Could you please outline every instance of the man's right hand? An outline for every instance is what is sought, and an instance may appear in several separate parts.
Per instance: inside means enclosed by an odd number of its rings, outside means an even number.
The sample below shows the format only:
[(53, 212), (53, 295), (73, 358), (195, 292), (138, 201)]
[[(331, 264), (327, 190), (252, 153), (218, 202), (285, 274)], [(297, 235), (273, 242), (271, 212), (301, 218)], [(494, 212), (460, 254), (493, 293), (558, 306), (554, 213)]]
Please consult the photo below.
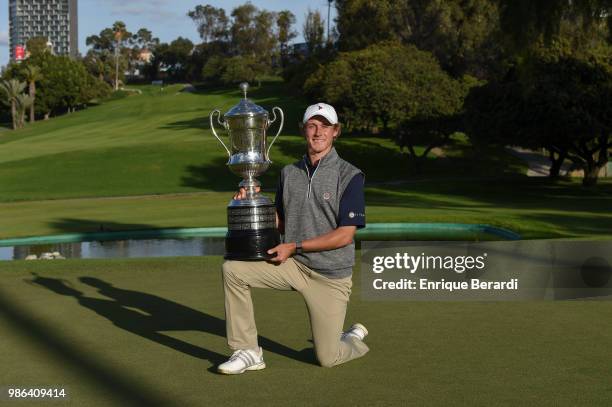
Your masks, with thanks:
[[(244, 187), (240, 187), (239, 191), (234, 194), (233, 199), (238, 200), (246, 199), (246, 190)], [(256, 192), (260, 192), (261, 188), (260, 187), (256, 187)]]

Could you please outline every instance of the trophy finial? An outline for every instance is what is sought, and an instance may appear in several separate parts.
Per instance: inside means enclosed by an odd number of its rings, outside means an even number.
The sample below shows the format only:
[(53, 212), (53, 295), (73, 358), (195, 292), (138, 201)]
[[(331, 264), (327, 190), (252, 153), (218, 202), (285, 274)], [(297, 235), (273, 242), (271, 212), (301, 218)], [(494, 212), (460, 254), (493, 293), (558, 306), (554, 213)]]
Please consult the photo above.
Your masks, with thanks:
[(247, 99), (247, 93), (249, 86), (250, 85), (246, 82), (242, 82), (239, 86), (241, 91), (242, 91), (244, 95), (244, 99)]

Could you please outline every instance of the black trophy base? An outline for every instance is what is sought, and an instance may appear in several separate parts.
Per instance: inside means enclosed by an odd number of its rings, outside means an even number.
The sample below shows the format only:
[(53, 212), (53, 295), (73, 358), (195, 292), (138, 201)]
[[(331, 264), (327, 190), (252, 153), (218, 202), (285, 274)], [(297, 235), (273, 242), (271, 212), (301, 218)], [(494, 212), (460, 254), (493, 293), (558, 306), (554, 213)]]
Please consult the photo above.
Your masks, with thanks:
[(267, 260), (275, 256), (267, 254), (267, 250), (280, 244), (280, 232), (275, 228), (273, 229), (247, 230), (232, 230), (228, 231), (225, 241), (225, 254), (224, 258), (230, 260)]

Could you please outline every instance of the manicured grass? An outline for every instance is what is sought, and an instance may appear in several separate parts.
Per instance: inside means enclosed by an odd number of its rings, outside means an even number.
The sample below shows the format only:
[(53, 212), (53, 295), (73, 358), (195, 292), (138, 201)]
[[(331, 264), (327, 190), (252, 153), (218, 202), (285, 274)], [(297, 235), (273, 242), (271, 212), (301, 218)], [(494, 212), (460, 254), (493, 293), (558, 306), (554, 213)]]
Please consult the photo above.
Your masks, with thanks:
[[(223, 148), (211, 133), (208, 122), (208, 113), (215, 108), (225, 111), (241, 99), (238, 90), (203, 90), (197, 93), (180, 92), (181, 85), (169, 86), (161, 93), (157, 87), (142, 86), (143, 93), (104, 103), (76, 113), (38, 122), (18, 131), (8, 131), (0, 133), (0, 202), (106, 196), (120, 196), (208, 191), (233, 190), (240, 180), (225, 167), (227, 157)], [(469, 149), (464, 140), (458, 138), (447, 159), (428, 159), (423, 165), (422, 174), (416, 174), (411, 164), (391, 140), (368, 136), (356, 137), (342, 136), (337, 146), (342, 155), (365, 171), (369, 182), (391, 181), (438, 174), (473, 174), (474, 168), (489, 173), (524, 172), (523, 164), (505, 153), (490, 152), (484, 160)], [(286, 114), (284, 129), (270, 153), (274, 164), (261, 180), (265, 186), (273, 187), (282, 166), (299, 159), (304, 152), (304, 141), (298, 134), (297, 122), (307, 101), (287, 95), (281, 82), (268, 82), (249, 93), (253, 100), (270, 110), (273, 105), (281, 106)], [(278, 124), (273, 124), (268, 134), (274, 135)]]
[[(86, 231), (173, 227), (225, 226), (225, 205), (240, 180), (227, 169), (225, 151), (210, 132), (207, 116), (214, 107), (225, 111), (240, 100), (238, 89), (201, 90), (196, 93), (180, 93), (181, 85), (173, 85), (160, 92), (158, 87), (142, 86), (143, 94), (110, 101), (76, 113), (33, 124), (19, 131), (5, 131), (0, 134), (0, 230), (0, 238)], [(422, 162), (419, 171), (391, 140), (377, 137), (344, 135), (336, 142), (340, 155), (364, 170), (366, 177), (367, 216), (369, 222), (440, 222), (485, 223), (510, 229), (527, 238), (582, 238), (610, 236), (611, 225), (612, 182), (604, 179), (593, 189), (582, 188), (578, 180), (553, 182), (546, 179), (526, 178), (526, 164), (499, 149), (475, 150), (464, 135), (456, 135), (441, 157), (432, 156)], [(306, 101), (286, 94), (282, 83), (271, 81), (249, 93), (255, 101), (270, 110), (276, 104), (286, 111), (285, 128), (271, 152), (274, 163), (261, 180), (267, 193), (273, 195), (279, 170), (304, 154), (304, 141), (297, 133), (297, 124)]]
[[(595, 189), (583, 189), (578, 181), (553, 183), (545, 179), (524, 177), (503, 179), (457, 179), (444, 181), (439, 179), (409, 182), (399, 185), (375, 185), (366, 189), (367, 222), (435, 222), (484, 223), (513, 230), (526, 239), (543, 238), (609, 238), (612, 227), (612, 182), (605, 180)], [(109, 230), (130, 230), (154, 228), (226, 226), (226, 206), (231, 196), (231, 192), (201, 192), (189, 194), (111, 198), (98, 198), (0, 203), (0, 238)], [(274, 190), (270, 187), (267, 192), (271, 198)]]
[(0, 137), (0, 200), (55, 199), (69, 197), (132, 195), (195, 191), (211, 187), (201, 184), (209, 177), (216, 179), (221, 173), (228, 181), (232, 176), (224, 166), (223, 149), (208, 130), (207, 115), (215, 106), (225, 110), (239, 100), (236, 92), (223, 92), (204, 95), (178, 92), (181, 86), (170, 86), (160, 95), (153, 87), (143, 87), (145, 93), (105, 103), (74, 114), (56, 118), (47, 122), (39, 122), (18, 132), (3, 133)]
[(346, 325), (359, 320), (368, 327), (370, 352), (363, 358), (332, 369), (321, 368), (315, 364), (305, 306), (298, 293), (257, 289), (253, 292), (260, 339), (268, 368), (234, 377), (217, 375), (213, 368), (230, 353), (225, 345), (223, 298), (220, 270), (221, 257), (35, 262), (18, 261), (3, 263), (0, 275), (0, 327), (3, 336), (0, 342), (0, 383), (17, 386), (66, 386), (72, 399), (63, 405), (109, 406), (114, 405), (222, 406), (267, 405), (345, 405), (349, 406), (466, 405), (608, 406), (612, 401), (609, 379), (612, 374), (609, 352), (612, 330), (605, 322), (612, 317), (612, 303), (595, 301), (484, 303), (433, 302), (367, 302), (361, 300), (359, 270), (353, 278), (354, 284)]

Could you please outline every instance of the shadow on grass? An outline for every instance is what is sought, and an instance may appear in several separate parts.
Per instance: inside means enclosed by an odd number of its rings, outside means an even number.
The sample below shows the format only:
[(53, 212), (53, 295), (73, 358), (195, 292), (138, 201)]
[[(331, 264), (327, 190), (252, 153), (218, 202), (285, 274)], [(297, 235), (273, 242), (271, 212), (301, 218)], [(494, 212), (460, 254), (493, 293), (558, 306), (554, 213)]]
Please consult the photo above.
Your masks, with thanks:
[(409, 181), (401, 185), (378, 185), (366, 195), (368, 204), (398, 207), (407, 207), (427, 205), (433, 209), (466, 208), (491, 208), (502, 211), (506, 209), (543, 209), (603, 213), (608, 214), (612, 205), (612, 183), (603, 183), (595, 188), (586, 189), (577, 184), (553, 181), (545, 178), (516, 176), (498, 177), (482, 177), (471, 178), (437, 178)]
[[(216, 191), (236, 191), (241, 180), (239, 176), (233, 174), (227, 166), (227, 156), (216, 158), (204, 164), (198, 165), (190, 165), (185, 168), (186, 173), (181, 179), (181, 186), (186, 187), (191, 187)], [(256, 178), (262, 183), (263, 193), (275, 193), (277, 182), (281, 166), (275, 165), (262, 175)], [(231, 199), (231, 193), (227, 200)]]
[(549, 226), (551, 231), (560, 235), (559, 237), (579, 237), (599, 235), (604, 236), (610, 236), (612, 233), (612, 214), (604, 215), (578, 213), (574, 214), (568, 212), (567, 214), (553, 214), (549, 213), (541, 214), (526, 214), (522, 216), (527, 219), (543, 223)]
[[(248, 98), (268, 111), (272, 118), (272, 108), (276, 106), (280, 107), (284, 113), (284, 119), (283, 133), (293, 133), (297, 132), (297, 124), (300, 120), (307, 103), (288, 94), (284, 83), (279, 81), (272, 81), (268, 82), (262, 82), (261, 86), (257, 87), (252, 85), (248, 93)], [(240, 102), (243, 96), (237, 85), (217, 87), (202, 87), (198, 86), (193, 94), (203, 97), (214, 95), (217, 96), (225, 96), (226, 100), (215, 107), (221, 110), (222, 114), (226, 112), (232, 106)], [(208, 111), (201, 111), (201, 116), (191, 120), (179, 121), (167, 124), (161, 127), (162, 129), (177, 130), (182, 130), (194, 128), (207, 130), (210, 128), (208, 115), (213, 108)], [(278, 128), (278, 122), (271, 125), (269, 132), (275, 134)], [(217, 126), (219, 135), (222, 128)]]
[(153, 389), (143, 386), (121, 371), (110, 367), (101, 360), (93, 356), (97, 353), (82, 349), (57, 334), (55, 330), (38, 321), (34, 315), (30, 315), (18, 307), (16, 301), (11, 301), (5, 292), (0, 297), (0, 314), (18, 331), (48, 354), (56, 358), (63, 367), (73, 369), (98, 388), (106, 391), (109, 396), (117, 400), (123, 405), (138, 406), (163, 406), (176, 405)]
[[(496, 224), (494, 219), (498, 221), (516, 218), (517, 222), (529, 225), (529, 238), (552, 238), (577, 237), (598, 235), (609, 236), (612, 229), (612, 183), (603, 183), (596, 188), (586, 189), (575, 183), (556, 182), (551, 180), (532, 177), (512, 178), (435, 180), (407, 183), (402, 186), (377, 186), (366, 191), (366, 205), (385, 207), (392, 211), (397, 208), (446, 211), (448, 217), (458, 213), (469, 213), (493, 219), (487, 223)], [(512, 225), (504, 225), (508, 228), (524, 234)]]
[[(62, 280), (35, 275), (31, 282), (46, 288), (57, 294), (74, 297), (80, 305), (111, 321), (115, 326), (142, 337), (190, 356), (210, 361), (213, 365), (208, 371), (216, 372), (216, 365), (226, 360), (226, 356), (166, 335), (159, 331), (201, 331), (208, 334), (225, 337), (225, 320), (155, 295), (137, 291), (118, 288), (100, 279), (86, 276), (79, 278), (81, 282), (97, 289), (98, 293), (110, 299), (88, 298), (82, 292), (71, 287)], [(259, 343), (265, 350), (305, 363), (316, 364), (313, 349), (307, 349), (296, 351), (271, 339), (259, 336)]]
[[(180, 130), (197, 129), (210, 131), (210, 127), (208, 114), (204, 113), (200, 116), (192, 119), (179, 121), (168, 123), (158, 128), (168, 130)], [(216, 126), (217, 133), (219, 133), (220, 128)], [(211, 137), (213, 137), (211, 132)]]

